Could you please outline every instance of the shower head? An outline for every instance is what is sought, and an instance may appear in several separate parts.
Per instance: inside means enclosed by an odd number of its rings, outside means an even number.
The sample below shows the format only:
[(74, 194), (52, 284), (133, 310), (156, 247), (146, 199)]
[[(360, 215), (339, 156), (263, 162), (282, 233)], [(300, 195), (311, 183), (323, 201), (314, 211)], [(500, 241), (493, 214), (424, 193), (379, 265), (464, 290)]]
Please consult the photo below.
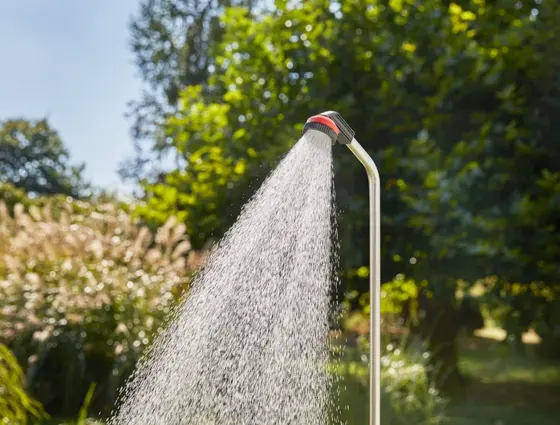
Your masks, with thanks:
[(309, 118), (306, 122), (303, 129), (304, 134), (309, 130), (315, 130), (320, 132), (324, 134), (329, 137), (333, 144), (336, 142), (340, 132), (335, 122), (330, 118), (326, 116), (320, 115), (316, 115)]
[(303, 133), (311, 129), (313, 129), (324, 133), (332, 140), (333, 144), (337, 142), (344, 145), (350, 144), (354, 138), (354, 131), (346, 122), (339, 113), (332, 111), (327, 111), (309, 118), (303, 128)]

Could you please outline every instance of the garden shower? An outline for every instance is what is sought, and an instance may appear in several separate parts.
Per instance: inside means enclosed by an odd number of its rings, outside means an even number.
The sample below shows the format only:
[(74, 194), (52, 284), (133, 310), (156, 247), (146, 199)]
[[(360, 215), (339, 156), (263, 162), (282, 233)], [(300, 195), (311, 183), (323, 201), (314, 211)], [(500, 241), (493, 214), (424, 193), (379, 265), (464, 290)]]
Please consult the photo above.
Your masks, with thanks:
[(362, 164), (365, 168), (369, 182), (369, 219), (370, 233), (369, 260), (370, 272), (369, 276), (370, 290), (370, 386), (369, 425), (380, 425), (380, 293), (380, 180), (378, 170), (372, 159), (354, 137), (355, 133), (338, 112), (328, 111), (309, 118), (304, 127), (303, 132), (313, 131), (315, 137), (324, 139), (326, 143), (339, 143), (347, 146)]
[(330, 349), (325, 339), (329, 334), (329, 318), (332, 311), (332, 254), (335, 247), (333, 218), (333, 142), (345, 143), (364, 164), (370, 176), (372, 207), (371, 289), (372, 293), (371, 396), (370, 425), (379, 425), (379, 313), (378, 184), (377, 171), (371, 159), (354, 138), (354, 133), (337, 113), (328, 112), (309, 119), (303, 136), (293, 146), (242, 209), (239, 216), (194, 279), (188, 292), (172, 315), (168, 325), (153, 344), (146, 361), (140, 363), (125, 388), (108, 425), (164, 425), (185, 423), (218, 423), (222, 425), (259, 424), (324, 425), (330, 423), (342, 423), (336, 416), (341, 414), (332, 403), (333, 384), (341, 384), (331, 373)]

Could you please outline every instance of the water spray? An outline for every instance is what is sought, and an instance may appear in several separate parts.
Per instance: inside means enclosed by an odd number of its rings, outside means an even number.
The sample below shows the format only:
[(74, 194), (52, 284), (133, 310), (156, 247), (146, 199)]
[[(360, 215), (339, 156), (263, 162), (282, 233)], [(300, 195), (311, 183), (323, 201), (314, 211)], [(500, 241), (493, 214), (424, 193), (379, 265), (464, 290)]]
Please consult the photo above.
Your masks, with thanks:
[(381, 339), (380, 324), (381, 320), (380, 309), (380, 181), (378, 169), (370, 156), (354, 137), (355, 133), (338, 112), (328, 111), (321, 114), (310, 117), (305, 124), (303, 132), (312, 131), (317, 138), (324, 138), (326, 142), (339, 143), (348, 147), (365, 168), (369, 183), (369, 206), (370, 246), (369, 260), (370, 272), (369, 276), (370, 290), (370, 390), (369, 425), (380, 425), (380, 349)]

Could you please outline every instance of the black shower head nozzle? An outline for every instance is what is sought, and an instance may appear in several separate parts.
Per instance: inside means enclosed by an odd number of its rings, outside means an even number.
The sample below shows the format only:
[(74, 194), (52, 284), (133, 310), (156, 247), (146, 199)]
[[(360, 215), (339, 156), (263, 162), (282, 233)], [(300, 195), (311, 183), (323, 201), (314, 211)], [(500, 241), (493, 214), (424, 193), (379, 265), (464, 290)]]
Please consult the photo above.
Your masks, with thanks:
[(321, 132), (328, 136), (331, 140), (334, 145), (337, 139), (340, 132), (337, 126), (333, 120), (328, 117), (320, 115), (316, 115), (309, 118), (306, 122), (303, 129), (304, 134), (309, 130), (316, 130)]
[(355, 132), (348, 124), (338, 112), (334, 111), (323, 112), (320, 116), (328, 117), (334, 122), (339, 130), (339, 133), (336, 141), (341, 144), (345, 145), (351, 143), (354, 138)]
[(334, 111), (329, 111), (313, 116), (308, 119), (303, 129), (303, 134), (310, 129), (314, 129), (322, 132), (329, 136), (333, 143), (337, 142), (341, 144), (348, 144), (352, 142), (355, 133), (342, 117), (340, 114)]

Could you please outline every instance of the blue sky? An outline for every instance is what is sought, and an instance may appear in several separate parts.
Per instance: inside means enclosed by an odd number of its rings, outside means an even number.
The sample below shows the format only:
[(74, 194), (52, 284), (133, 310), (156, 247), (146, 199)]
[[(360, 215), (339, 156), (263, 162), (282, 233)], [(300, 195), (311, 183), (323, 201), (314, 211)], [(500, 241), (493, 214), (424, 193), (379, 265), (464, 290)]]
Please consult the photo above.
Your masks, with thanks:
[(96, 185), (121, 191), (129, 191), (121, 182), (116, 171), (118, 164), (133, 152), (129, 131), (130, 123), (124, 115), (127, 110), (127, 102), (139, 98), (141, 87), (129, 45), (128, 21), (138, 8), (138, 0), (0, 0), (0, 120), (18, 117), (33, 119), (47, 117), (70, 151), (73, 162), (86, 162), (86, 178)]

